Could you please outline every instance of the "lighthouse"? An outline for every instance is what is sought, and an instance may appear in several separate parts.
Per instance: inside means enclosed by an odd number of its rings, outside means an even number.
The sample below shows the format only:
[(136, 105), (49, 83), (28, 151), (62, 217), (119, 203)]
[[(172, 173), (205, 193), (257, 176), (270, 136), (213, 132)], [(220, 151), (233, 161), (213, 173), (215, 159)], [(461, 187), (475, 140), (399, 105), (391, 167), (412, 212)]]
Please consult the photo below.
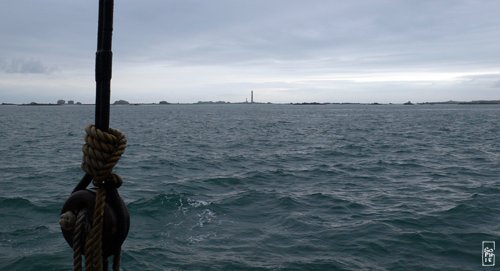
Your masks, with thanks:
[(251, 92), (251, 103), (254, 103), (253, 93), (253, 89)]

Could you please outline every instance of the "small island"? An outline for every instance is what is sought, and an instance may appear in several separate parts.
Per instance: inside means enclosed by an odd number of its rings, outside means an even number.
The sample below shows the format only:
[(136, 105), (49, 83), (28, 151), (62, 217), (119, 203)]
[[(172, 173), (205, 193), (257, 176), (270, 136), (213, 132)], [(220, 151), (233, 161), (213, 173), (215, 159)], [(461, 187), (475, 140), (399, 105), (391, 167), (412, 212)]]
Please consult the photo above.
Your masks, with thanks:
[(11, 105), (30, 106), (54, 106), (73, 105), (82, 105), (82, 103), (80, 102), (76, 102), (76, 104), (73, 100), (69, 100), (67, 103), (65, 100), (61, 99), (58, 99), (55, 104), (53, 103), (45, 103), (31, 102), (27, 104), (22, 104), (6, 103), (2, 103), (2, 105)]
[(114, 102), (113, 105), (129, 105), (130, 103), (128, 101), (124, 100), (118, 100)]

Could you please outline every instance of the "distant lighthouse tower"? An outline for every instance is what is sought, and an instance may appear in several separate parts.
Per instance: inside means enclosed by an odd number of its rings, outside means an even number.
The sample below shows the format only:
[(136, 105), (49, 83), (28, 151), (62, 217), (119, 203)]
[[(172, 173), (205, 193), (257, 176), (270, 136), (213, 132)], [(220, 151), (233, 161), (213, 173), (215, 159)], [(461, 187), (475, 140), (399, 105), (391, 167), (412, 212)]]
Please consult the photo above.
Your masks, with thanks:
[(253, 93), (253, 89), (251, 92), (251, 103), (254, 103)]

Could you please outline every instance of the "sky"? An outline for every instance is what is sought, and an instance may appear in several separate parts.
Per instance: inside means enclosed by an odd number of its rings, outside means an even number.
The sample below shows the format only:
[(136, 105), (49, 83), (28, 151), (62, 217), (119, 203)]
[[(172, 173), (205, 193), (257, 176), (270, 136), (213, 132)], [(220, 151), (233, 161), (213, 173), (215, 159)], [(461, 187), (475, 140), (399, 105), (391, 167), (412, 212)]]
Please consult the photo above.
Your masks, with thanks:
[[(113, 55), (112, 101), (121, 99), (139, 103), (217, 101), (242, 102), (250, 98), (251, 89), (257, 102), (289, 103), (294, 102), (332, 102), (391, 103), (460, 100), (500, 100), (500, 1), (496, 0), (299, 0), (115, 0)], [(94, 73), (96, 44), (98, 0), (2, 0), (0, 6), (0, 102), (27, 103), (32, 101), (54, 103), (59, 99), (93, 103), (95, 99)]]

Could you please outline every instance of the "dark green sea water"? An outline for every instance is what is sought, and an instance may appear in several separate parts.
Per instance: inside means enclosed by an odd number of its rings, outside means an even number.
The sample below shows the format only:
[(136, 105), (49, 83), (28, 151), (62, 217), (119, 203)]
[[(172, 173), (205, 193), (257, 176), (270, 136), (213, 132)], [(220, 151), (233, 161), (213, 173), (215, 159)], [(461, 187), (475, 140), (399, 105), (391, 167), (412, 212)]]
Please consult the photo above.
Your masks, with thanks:
[[(279, 105), (170, 105), (166, 106), (112, 106), (111, 126), (125, 132), (129, 139), (129, 146), (115, 170), (124, 177), (124, 185), (119, 189), (131, 213), (131, 230), (123, 248), (122, 270), (487, 270), (481, 266), (481, 241), (500, 241), (500, 106), (447, 105), (423, 106), (371, 106), (349, 105), (305, 106)], [(0, 270), (71, 270), (72, 252), (60, 233), (58, 219), (61, 206), (83, 174), (79, 167), (85, 126), (93, 121), (93, 106), (27, 107), (0, 105)]]

